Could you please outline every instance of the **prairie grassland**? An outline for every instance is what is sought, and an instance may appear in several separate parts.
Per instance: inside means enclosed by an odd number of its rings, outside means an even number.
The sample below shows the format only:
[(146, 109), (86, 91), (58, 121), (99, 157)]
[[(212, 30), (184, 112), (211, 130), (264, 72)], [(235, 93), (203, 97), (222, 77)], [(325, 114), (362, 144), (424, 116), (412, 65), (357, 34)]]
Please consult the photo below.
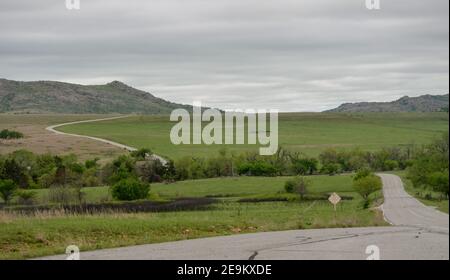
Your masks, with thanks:
[[(188, 239), (213, 236), (266, 231), (334, 227), (377, 226), (386, 225), (379, 211), (361, 209), (361, 199), (351, 190), (351, 175), (333, 176), (311, 176), (310, 194), (323, 194), (336, 191), (341, 195), (354, 198), (340, 202), (335, 219), (333, 208), (328, 201), (300, 201), (244, 203), (237, 202), (240, 198), (257, 197), (276, 197), (284, 194), (283, 186), (288, 177), (259, 178), (247, 177), (210, 179), (180, 182), (168, 185), (153, 184), (151, 194), (167, 198), (183, 197), (216, 196), (220, 201), (203, 211), (185, 211), (131, 214), (121, 213), (97, 213), (93, 215), (70, 214), (62, 212), (43, 212), (33, 216), (0, 212), (0, 259), (27, 258), (45, 255), (63, 253), (67, 245), (76, 244), (83, 250), (87, 250)], [(108, 187), (84, 189), (89, 201), (94, 202), (108, 194)], [(41, 190), (39, 195), (44, 199), (46, 190)], [(381, 196), (379, 192), (374, 198)]]
[[(429, 143), (432, 139), (448, 130), (448, 113), (396, 113), (362, 114), (288, 113), (279, 115), (279, 145), (287, 149), (315, 156), (328, 147), (334, 147), (338, 149), (346, 149), (357, 147), (371, 151), (386, 147), (401, 145)], [(232, 152), (257, 151), (257, 145), (173, 145), (170, 141), (170, 130), (175, 123), (169, 121), (168, 116), (133, 116), (128, 118), (102, 122), (71, 125), (59, 128), (61, 131), (104, 138), (139, 148), (151, 148), (155, 153), (174, 159), (187, 155), (207, 157), (218, 153), (221, 148), (226, 147)]]

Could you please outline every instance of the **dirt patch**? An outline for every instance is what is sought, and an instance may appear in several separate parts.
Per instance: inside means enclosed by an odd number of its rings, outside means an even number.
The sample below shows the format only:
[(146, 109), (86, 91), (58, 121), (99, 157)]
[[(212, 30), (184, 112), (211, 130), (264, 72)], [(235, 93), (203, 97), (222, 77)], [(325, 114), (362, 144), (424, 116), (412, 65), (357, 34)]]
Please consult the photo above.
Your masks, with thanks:
[(49, 125), (67, 122), (90, 119), (101, 118), (106, 116), (90, 115), (22, 115), (0, 114), (0, 129), (12, 129), (20, 132), (24, 134), (24, 138), (15, 140), (0, 140), (0, 154), (6, 154), (21, 149), (26, 149), (39, 154), (47, 153), (56, 154), (76, 154), (80, 160), (91, 159), (97, 157), (104, 161), (106, 161), (125, 153), (126, 151), (108, 144), (89, 139), (64, 135), (58, 135), (44, 129)]

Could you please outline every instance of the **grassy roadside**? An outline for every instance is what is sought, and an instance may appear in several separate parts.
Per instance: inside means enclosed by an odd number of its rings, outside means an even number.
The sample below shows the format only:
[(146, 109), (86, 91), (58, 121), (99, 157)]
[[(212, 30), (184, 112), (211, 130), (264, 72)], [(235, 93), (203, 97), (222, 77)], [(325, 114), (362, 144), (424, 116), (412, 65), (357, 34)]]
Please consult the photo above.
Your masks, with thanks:
[(424, 204), (435, 208), (438, 210), (448, 214), (449, 212), (449, 200), (444, 200), (440, 199), (440, 194), (430, 190), (414, 188), (413, 184), (407, 177), (406, 171), (398, 171), (392, 173), (398, 175), (402, 180), (404, 184), (405, 189), (408, 193), (416, 198)]
[[(164, 198), (182, 196), (198, 197), (207, 195), (218, 197), (220, 202), (203, 211), (181, 211), (177, 212), (129, 214), (119, 213), (100, 213), (93, 215), (42, 214), (32, 217), (9, 214), (0, 212), (0, 259), (21, 259), (39, 256), (64, 253), (65, 248), (72, 243), (79, 246), (82, 251), (97, 249), (189, 239), (204, 237), (245, 233), (284, 230), (335, 227), (377, 226), (386, 225), (380, 212), (361, 209), (361, 198), (352, 191), (351, 178), (348, 174), (341, 176), (311, 176), (312, 184), (310, 191), (311, 195), (334, 192), (353, 199), (344, 200), (338, 205), (336, 219), (331, 205), (327, 200), (244, 203), (239, 203), (239, 199), (253, 197), (271, 197), (283, 195), (283, 187), (286, 177), (261, 178), (248, 177), (211, 179), (180, 182), (170, 185), (158, 184), (152, 185), (152, 193)], [(107, 193), (107, 187), (89, 189), (88, 198), (94, 201)]]

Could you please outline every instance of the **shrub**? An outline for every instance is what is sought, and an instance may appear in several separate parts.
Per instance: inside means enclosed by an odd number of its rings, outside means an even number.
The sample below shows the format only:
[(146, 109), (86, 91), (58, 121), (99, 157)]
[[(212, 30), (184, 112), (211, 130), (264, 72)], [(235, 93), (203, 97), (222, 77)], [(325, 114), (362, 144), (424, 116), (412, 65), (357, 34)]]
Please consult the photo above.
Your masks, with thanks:
[(4, 200), (5, 204), (8, 204), (9, 202), (14, 196), (17, 189), (18, 188), (16, 183), (14, 181), (7, 179), (9, 180), (0, 180), (0, 197)]
[(286, 192), (291, 193), (295, 193), (299, 194), (302, 200), (307, 193), (310, 185), (310, 181), (308, 180), (304, 177), (295, 177), (295, 178), (288, 180), (285, 184), (285, 188)]
[(363, 169), (359, 169), (356, 174), (353, 178), (354, 181), (356, 181), (363, 178), (373, 175), (372, 171), (368, 168), (361, 168)]
[(429, 175), (428, 178), (428, 182), (431, 187), (434, 191), (439, 192), (445, 196), (447, 199), (449, 195), (449, 174), (447, 169), (445, 172), (435, 172)]
[(331, 176), (335, 175), (339, 173), (341, 173), (341, 168), (340, 164), (335, 164), (331, 163), (323, 166), (321, 171), (323, 174), (327, 174)]
[(318, 160), (314, 158), (301, 158), (303, 159), (298, 159), (293, 161), (293, 168), (295, 173), (299, 175), (312, 175), (317, 171), (318, 167)]
[(147, 157), (152, 155), (152, 151), (149, 149), (145, 148), (141, 148), (141, 149), (134, 151), (131, 152), (130, 156), (139, 160), (145, 160), (146, 158)]
[(386, 160), (383, 165), (384, 172), (385, 171), (391, 171), (397, 169), (399, 167), (399, 163), (397, 161), (393, 160)]
[(21, 133), (16, 131), (11, 131), (6, 129), (2, 129), (4, 130), (0, 131), (0, 139), (19, 139), (24, 137), (25, 136)]
[(21, 191), (17, 191), (16, 194), (18, 198), (18, 203), (24, 205), (30, 205), (34, 204), (35, 199), (37, 195), (37, 192), (33, 191), (29, 191), (19, 190)]
[(111, 190), (111, 193), (114, 198), (120, 200), (124, 200), (128, 201), (147, 198), (150, 190), (150, 185), (146, 183), (143, 183), (136, 179), (132, 178), (126, 179), (120, 181), (113, 186)]
[(356, 192), (363, 198), (364, 202), (364, 208), (368, 208), (370, 202), (369, 197), (371, 194), (382, 189), (382, 183), (380, 178), (374, 175), (370, 175), (365, 177), (364, 177), (354, 181), (353, 186)]
[(249, 162), (239, 165), (238, 170), (239, 175), (261, 176), (275, 176), (277, 172), (277, 169), (271, 164), (267, 162), (261, 161), (258, 161), (254, 162)]
[(64, 205), (67, 205), (78, 200), (78, 199), (73, 189), (69, 187), (57, 185), (49, 188), (48, 197), (48, 198), (50, 202)]

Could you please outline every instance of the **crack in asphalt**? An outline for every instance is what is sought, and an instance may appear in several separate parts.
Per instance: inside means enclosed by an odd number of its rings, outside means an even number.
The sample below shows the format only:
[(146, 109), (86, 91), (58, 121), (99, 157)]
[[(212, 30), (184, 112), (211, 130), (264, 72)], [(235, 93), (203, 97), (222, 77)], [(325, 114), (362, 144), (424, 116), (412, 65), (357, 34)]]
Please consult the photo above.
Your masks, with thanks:
[(256, 251), (247, 259), (250, 260), (254, 260), (257, 255), (258, 255), (258, 251)]
[[(378, 235), (383, 235), (397, 233), (409, 233), (407, 232), (413, 233), (419, 231), (419, 235), (423, 232), (430, 232), (428, 229), (416, 227), (411, 227), (411, 226), (402, 230), (395, 230), (376, 232), (371, 232), (355, 234), (351, 234), (334, 237), (325, 238), (318, 240), (311, 240), (313, 238), (303, 236), (297, 237), (305, 240), (303, 241), (285, 244), (279, 244), (275, 246), (268, 247), (257, 250), (254, 254), (250, 256), (249, 260), (254, 260), (258, 254), (259, 254), (263, 251), (271, 250), (286, 251), (288, 250), (277, 249), (277, 248), (295, 246), (299, 246), (309, 244), (313, 244), (320, 243), (337, 240), (356, 238), (365, 236)], [(434, 233), (439, 233), (438, 231)], [(312, 241), (306, 241), (310, 240)]]

